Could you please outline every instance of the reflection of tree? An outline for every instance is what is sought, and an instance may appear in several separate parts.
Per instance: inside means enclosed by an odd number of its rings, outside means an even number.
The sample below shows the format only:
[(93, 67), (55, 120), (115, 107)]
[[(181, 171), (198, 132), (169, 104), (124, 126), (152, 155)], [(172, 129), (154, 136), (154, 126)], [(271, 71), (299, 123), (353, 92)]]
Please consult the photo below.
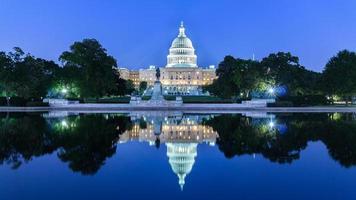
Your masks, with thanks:
[(220, 150), (223, 151), (226, 157), (231, 158), (235, 156), (235, 155), (250, 154), (261, 152), (263, 148), (266, 148), (268, 138), (272, 137), (272, 135), (268, 133), (268, 129), (254, 125), (252, 125), (250, 118), (243, 117), (240, 115), (223, 115), (221, 116), (215, 117), (207, 121), (206, 120), (206, 124), (212, 126), (214, 130), (218, 132), (219, 136), (216, 143), (218, 144)]
[(346, 167), (356, 166), (356, 121), (340, 121), (338, 122), (330, 123), (325, 126), (325, 129), (320, 139), (324, 142), (328, 149), (331, 157), (336, 160), (342, 165)]
[(18, 116), (12, 116), (4, 118), (0, 118), (0, 164), (6, 163), (12, 165), (13, 168), (18, 168), (22, 163), (30, 160), (34, 157), (50, 153), (58, 149), (58, 155), (61, 160), (69, 163), (69, 167), (74, 171), (78, 171), (84, 174), (93, 174), (98, 171), (108, 157), (111, 157), (116, 151), (116, 143), (119, 135), (132, 127), (130, 118), (123, 116), (108, 116), (106, 119), (104, 115), (87, 115), (70, 117), (61, 121), (56, 120), (48, 120), (50, 127), (45, 119), (38, 115), (22, 114)]
[(5, 163), (11, 165), (15, 169), (19, 167), (24, 162), (28, 162), (34, 157), (41, 156), (45, 154), (53, 152), (57, 148), (53, 145), (50, 131), (46, 125), (46, 121), (38, 115), (14, 114), (17, 116), (12, 116), (4, 118), (0, 118), (0, 162), (1, 164)]
[(69, 167), (74, 171), (78, 171), (84, 174), (95, 174), (104, 163), (107, 158), (112, 156), (116, 151), (116, 144), (119, 134), (121, 134), (129, 127), (129, 118), (125, 117), (115, 117), (106, 119), (101, 115), (87, 115), (83, 116), (80, 116), (80, 120), (77, 121), (75, 128), (62, 131), (58, 135), (57, 142), (59, 143), (60, 149), (58, 155), (61, 160), (65, 162), (69, 162)]
[(220, 150), (224, 152), (225, 156), (229, 158), (240, 155), (247, 154), (258, 153), (262, 155), (273, 162), (284, 163), (290, 163), (294, 160), (299, 159), (301, 151), (307, 147), (308, 142), (313, 141), (322, 141), (327, 147), (332, 158), (336, 160), (342, 165), (348, 167), (356, 165), (356, 135), (356, 122), (347, 114), (342, 114), (343, 118), (338, 120), (334, 120), (331, 114), (299, 114), (281, 115), (275, 120), (286, 125), (286, 130), (282, 133), (276, 127), (272, 130), (265, 127), (264, 123), (252, 123), (253, 119), (236, 115), (225, 115), (217, 116), (205, 122), (206, 124), (211, 126), (218, 132), (219, 136), (217, 143)]

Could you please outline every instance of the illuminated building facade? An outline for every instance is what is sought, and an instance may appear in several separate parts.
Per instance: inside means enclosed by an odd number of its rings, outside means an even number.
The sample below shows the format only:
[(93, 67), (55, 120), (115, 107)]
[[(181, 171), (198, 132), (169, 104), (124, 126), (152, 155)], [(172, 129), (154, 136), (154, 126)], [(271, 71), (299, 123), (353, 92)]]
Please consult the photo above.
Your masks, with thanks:
[[(197, 56), (191, 40), (187, 37), (183, 23), (179, 28), (179, 34), (173, 41), (170, 47), (166, 66), (160, 68), (161, 74), (160, 80), (163, 88), (163, 94), (168, 95), (203, 95), (202, 86), (211, 84), (216, 77), (215, 70), (215, 66), (212, 65), (207, 68), (198, 67), (197, 62)], [(138, 82), (146, 81), (149, 86), (153, 86), (154, 82), (156, 79), (155, 70), (156, 66), (151, 66), (146, 69), (140, 69), (138, 77), (139, 77)], [(128, 69), (120, 68), (120, 73), (127, 73)], [(124, 78), (130, 79), (130, 77), (122, 76)]]

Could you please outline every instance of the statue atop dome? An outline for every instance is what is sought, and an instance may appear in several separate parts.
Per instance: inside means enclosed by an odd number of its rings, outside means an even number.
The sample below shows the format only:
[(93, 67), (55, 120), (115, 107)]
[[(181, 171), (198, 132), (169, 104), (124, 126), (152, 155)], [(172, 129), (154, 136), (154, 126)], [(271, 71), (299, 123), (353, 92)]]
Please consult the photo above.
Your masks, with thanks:
[(186, 37), (185, 32), (184, 24), (182, 20), (181, 23), (179, 30), (179, 34), (178, 37)]

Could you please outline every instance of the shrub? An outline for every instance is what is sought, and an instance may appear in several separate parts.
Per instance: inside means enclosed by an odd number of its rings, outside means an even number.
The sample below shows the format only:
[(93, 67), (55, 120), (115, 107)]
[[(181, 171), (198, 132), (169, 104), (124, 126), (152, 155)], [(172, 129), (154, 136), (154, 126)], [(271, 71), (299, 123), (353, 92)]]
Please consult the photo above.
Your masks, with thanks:
[(175, 101), (176, 100), (176, 96), (168, 95), (167, 95), (163, 97), (165, 98), (164, 99), (168, 101)]
[(49, 106), (48, 102), (34, 101), (29, 101), (31, 102), (27, 102), (26, 105), (28, 107), (47, 107)]
[(25, 98), (19, 97), (11, 97), (10, 100), (10, 106), (18, 106), (22, 107), (26, 106), (26, 104), (27, 100)]
[(141, 99), (146, 101), (151, 99), (151, 96), (142, 96), (142, 98)]
[(182, 98), (184, 103), (232, 103), (235, 102), (231, 99), (222, 99), (218, 97), (206, 96), (183, 96)]
[(7, 106), (7, 101), (6, 97), (0, 97), (0, 106)]
[(98, 99), (92, 98), (88, 98), (83, 100), (85, 104), (86, 103), (129, 103), (130, 101), (130, 97), (128, 96), (124, 96), (126, 97), (121, 97), (105, 98)]
[(290, 96), (280, 97), (276, 100), (279, 101), (288, 101), (292, 102), (294, 106), (311, 106), (322, 105), (326, 105), (330, 104), (330, 103), (325, 96), (321, 95), (305, 95), (303, 96)]
[(267, 107), (293, 107), (293, 103), (289, 101), (276, 101), (278, 102), (271, 103), (267, 103)]

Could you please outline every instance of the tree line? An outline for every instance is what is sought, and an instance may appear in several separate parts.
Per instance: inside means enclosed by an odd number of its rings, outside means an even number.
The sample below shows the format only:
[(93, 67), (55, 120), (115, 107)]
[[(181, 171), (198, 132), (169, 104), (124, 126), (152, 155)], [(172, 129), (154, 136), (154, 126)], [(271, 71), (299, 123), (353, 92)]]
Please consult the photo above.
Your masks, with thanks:
[[(96, 39), (85, 39), (82, 41), (73, 43), (70, 48), (59, 56), (59, 64), (52, 61), (36, 57), (30, 54), (25, 54), (21, 48), (15, 47), (12, 52), (0, 52), (0, 96), (6, 97), (8, 102), (10, 97), (19, 97), (27, 99), (41, 99), (45, 97), (84, 98), (98, 98), (108, 96), (120, 96), (130, 94), (135, 91), (132, 81), (122, 79), (117, 69), (117, 62)], [(319, 95), (334, 100), (342, 100), (349, 102), (356, 94), (356, 53), (343, 50), (329, 60), (322, 73), (312, 71), (307, 69), (299, 63), (299, 58), (290, 53), (280, 52), (271, 54), (259, 61), (248, 60), (226, 56), (216, 70), (217, 79), (210, 85), (203, 88), (218, 97), (240, 99), (256, 97), (276, 96), (281, 98), (286, 96), (295, 97)], [(148, 87), (144, 83), (140, 85), (140, 94)]]
[(203, 88), (212, 94), (224, 98), (249, 98), (259, 96), (273, 95), (280, 96), (295, 96), (318, 95), (326, 96), (333, 100), (341, 99), (347, 102), (354, 96), (356, 96), (356, 53), (345, 50), (343, 50), (329, 60), (322, 73), (312, 71), (307, 69), (299, 63), (299, 58), (290, 53), (280, 52), (271, 54), (260, 61), (248, 60), (226, 56), (219, 65), (216, 71), (217, 79), (210, 85)]
[(117, 69), (117, 61), (111, 56), (107, 52), (97, 40), (93, 39), (84, 39), (83, 41), (72, 44), (69, 50), (62, 53), (59, 57), (60, 64), (44, 59), (36, 57), (30, 54), (25, 54), (21, 48), (15, 47), (12, 52), (0, 52), (0, 95), (6, 97), (21, 97), (27, 99), (40, 99), (47, 96), (54, 97), (77, 98), (96, 98), (106, 96), (116, 96), (129, 94), (134, 91), (133, 82), (122, 79)]

